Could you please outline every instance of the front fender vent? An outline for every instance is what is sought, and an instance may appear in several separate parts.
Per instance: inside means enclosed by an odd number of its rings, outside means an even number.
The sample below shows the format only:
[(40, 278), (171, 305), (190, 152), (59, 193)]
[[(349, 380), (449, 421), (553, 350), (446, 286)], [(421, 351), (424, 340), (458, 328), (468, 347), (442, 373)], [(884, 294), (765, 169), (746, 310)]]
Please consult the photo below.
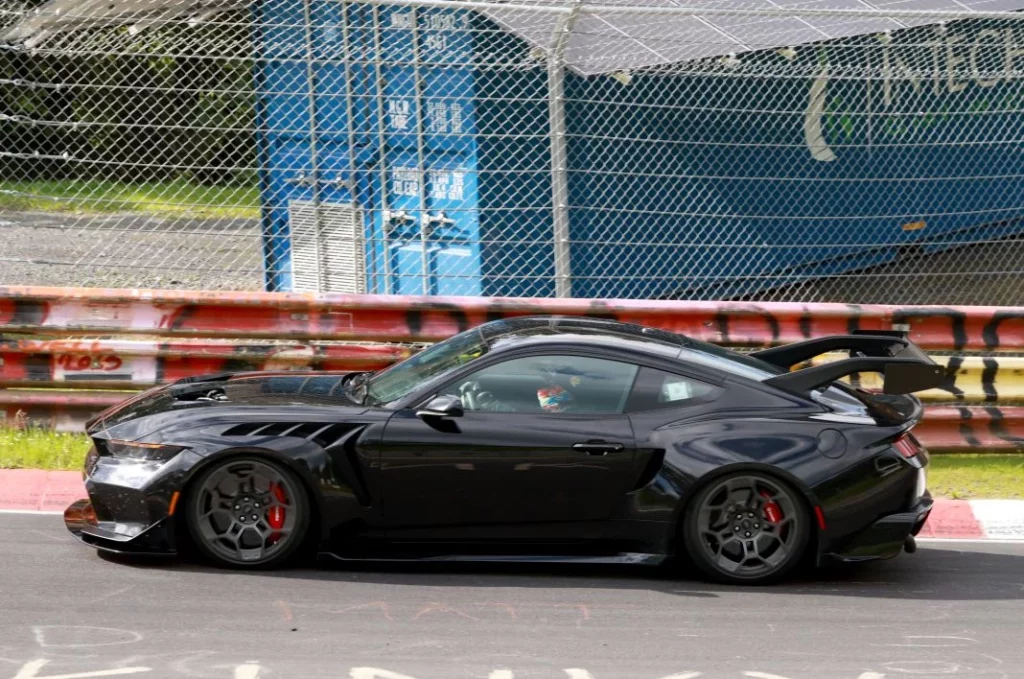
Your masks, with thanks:
[(323, 448), (329, 448), (337, 443), (353, 431), (365, 426), (359, 423), (295, 422), (250, 422), (232, 426), (223, 432), (223, 436), (230, 437), (271, 436), (285, 436), (299, 438), (312, 441)]
[(246, 423), (233, 426), (223, 432), (223, 436), (233, 437), (254, 435), (253, 433), (268, 425), (265, 423), (258, 422), (254, 423)]
[(311, 436), (309, 438), (324, 448), (328, 448), (336, 444), (354, 430), (364, 426), (360, 424), (333, 424), (318, 431)]

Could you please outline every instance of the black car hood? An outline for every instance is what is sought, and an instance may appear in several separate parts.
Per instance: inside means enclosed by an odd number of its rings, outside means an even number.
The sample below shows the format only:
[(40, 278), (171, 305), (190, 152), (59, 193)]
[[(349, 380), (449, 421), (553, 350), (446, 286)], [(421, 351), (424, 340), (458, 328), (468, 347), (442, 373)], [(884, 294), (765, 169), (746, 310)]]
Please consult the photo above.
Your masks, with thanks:
[[(338, 415), (362, 412), (366, 409), (346, 395), (345, 384), (356, 373), (291, 372), (287, 373), (229, 373), (184, 379), (169, 385), (149, 390), (105, 411), (87, 425), (90, 435), (105, 430), (117, 430), (119, 438), (134, 440), (174, 422), (204, 419), (222, 414), (226, 410), (243, 411), (249, 408), (324, 407), (334, 408)], [(344, 408), (347, 413), (337, 412), (337, 408)]]

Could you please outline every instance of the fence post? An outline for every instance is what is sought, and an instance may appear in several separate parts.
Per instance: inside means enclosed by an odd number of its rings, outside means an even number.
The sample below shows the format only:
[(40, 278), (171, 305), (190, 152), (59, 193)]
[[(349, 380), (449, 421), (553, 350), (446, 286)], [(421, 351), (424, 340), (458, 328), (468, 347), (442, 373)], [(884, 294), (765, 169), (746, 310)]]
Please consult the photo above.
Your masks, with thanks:
[(414, 104), (417, 146), (417, 173), (419, 180), (419, 211), (422, 281), (422, 295), (431, 295), (430, 251), (429, 253), (430, 225), (428, 218), (427, 191), (427, 170), (428, 160), (426, 156), (424, 111), (426, 103), (424, 94), (419, 23), (420, 14), (418, 6), (413, 5), (411, 9), (411, 19), (414, 92), (415, 106)]
[(566, 145), (566, 124), (564, 90), (565, 60), (564, 55), (583, 0), (574, 0), (570, 13), (560, 20), (554, 36), (554, 47), (549, 51), (547, 61), (552, 197), (553, 241), (555, 284), (555, 297), (572, 297), (570, 225), (569, 221), (568, 160)]
[[(355, 92), (353, 68), (353, 57), (350, 30), (350, 1), (341, 0), (341, 27), (343, 47), (346, 115), (346, 128), (348, 152), (349, 178), (346, 184), (348, 189), (352, 208), (357, 217), (358, 229), (363, 235), (363, 246), (361, 255), (363, 259), (365, 275), (362, 288), (357, 290), (361, 293), (371, 292), (369, 281), (371, 254), (375, 249), (372, 227), (368, 231), (367, 222), (358, 200), (359, 184), (359, 168), (357, 160), (357, 144), (355, 126)], [(376, 277), (376, 266), (372, 269)], [(372, 214), (370, 221), (372, 225)]]
[(382, 66), (383, 52), (382, 30), (379, 7), (371, 5), (372, 29), (373, 94), (376, 111), (376, 129), (378, 162), (379, 204), (383, 260), (382, 264), (384, 280), (380, 290), (384, 294), (392, 294), (391, 246), (390, 231), (392, 227), (392, 213), (389, 208), (388, 191), (388, 165), (386, 119), (386, 105), (384, 100), (385, 80)]
[[(322, 226), (319, 163), (317, 95), (313, 19), (312, 15), (311, 0), (303, 0), (303, 7), (305, 31), (307, 94), (307, 105), (310, 118), (309, 128), (310, 138), (311, 183), (314, 221), (314, 252), (316, 264), (316, 293), (324, 292), (323, 287), (324, 262), (321, 253)], [(294, 274), (294, 235), (289, 231), (291, 239), (291, 260)]]

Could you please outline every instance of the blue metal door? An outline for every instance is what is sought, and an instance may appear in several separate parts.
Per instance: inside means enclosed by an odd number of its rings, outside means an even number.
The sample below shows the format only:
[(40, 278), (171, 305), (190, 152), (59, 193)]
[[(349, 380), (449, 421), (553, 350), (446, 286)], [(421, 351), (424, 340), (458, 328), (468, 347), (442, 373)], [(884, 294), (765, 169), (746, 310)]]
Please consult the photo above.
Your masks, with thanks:
[(481, 293), (476, 143), (473, 119), (474, 74), (470, 67), (473, 49), (469, 12), (398, 7), (372, 8), (377, 52), (374, 59), (380, 72), (378, 92), (381, 133), (379, 155), (386, 170), (378, 175), (374, 192), (380, 199), (373, 230), (386, 244), (388, 279), (375, 291), (408, 294), (476, 295)]
[[(326, 266), (325, 274), (315, 276), (317, 289), (338, 273), (331, 268), (356, 266), (354, 262), (323, 260), (338, 236), (337, 225), (356, 215), (362, 224), (363, 262), (367, 291), (376, 293), (472, 295), (481, 294), (477, 159), (474, 121), (473, 41), (469, 12), (377, 6), (319, 0), (293, 0), (256, 5), (261, 57), (257, 71), (261, 152), (264, 242), (268, 290), (309, 288), (308, 266)], [(301, 230), (292, 222), (300, 214)]]

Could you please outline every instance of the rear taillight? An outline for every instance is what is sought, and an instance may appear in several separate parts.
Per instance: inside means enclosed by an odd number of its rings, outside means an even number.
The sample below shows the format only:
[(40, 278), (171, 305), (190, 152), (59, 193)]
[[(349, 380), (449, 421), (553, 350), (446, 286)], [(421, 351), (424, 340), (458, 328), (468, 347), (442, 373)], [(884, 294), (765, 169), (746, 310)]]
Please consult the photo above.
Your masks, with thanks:
[(920, 447), (910, 434), (905, 434), (893, 443), (893, 447), (905, 458), (914, 458), (920, 451)]

